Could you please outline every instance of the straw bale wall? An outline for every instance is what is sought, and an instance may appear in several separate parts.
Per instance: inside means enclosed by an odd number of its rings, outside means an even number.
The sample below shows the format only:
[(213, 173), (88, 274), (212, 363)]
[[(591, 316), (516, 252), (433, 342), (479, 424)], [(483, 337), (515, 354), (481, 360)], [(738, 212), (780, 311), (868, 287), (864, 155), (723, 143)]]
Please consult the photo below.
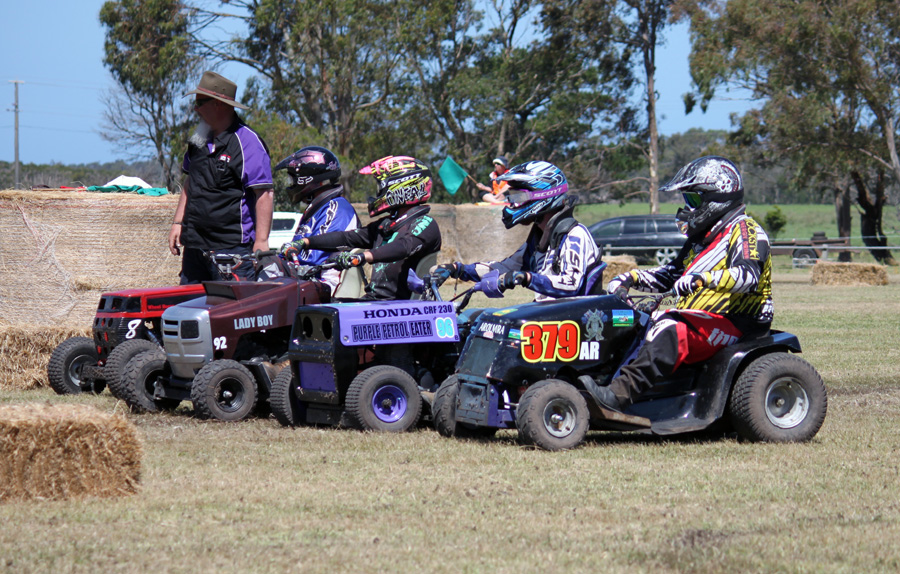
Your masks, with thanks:
[(87, 497), (108, 497), (134, 494), (138, 490), (141, 466), (142, 446), (136, 427), (121, 415), (109, 415), (87, 405), (52, 405), (30, 404), (0, 406), (0, 501), (36, 499), (60, 500)]
[(811, 285), (869, 285), (880, 286), (889, 284), (889, 278), (885, 267), (877, 264), (851, 263), (819, 262), (813, 266), (810, 281)]
[(64, 339), (76, 336), (92, 336), (89, 323), (78, 327), (63, 325), (0, 325), (0, 357), (3, 367), (0, 371), (0, 391), (12, 389), (24, 390), (48, 386), (47, 367), (51, 353)]

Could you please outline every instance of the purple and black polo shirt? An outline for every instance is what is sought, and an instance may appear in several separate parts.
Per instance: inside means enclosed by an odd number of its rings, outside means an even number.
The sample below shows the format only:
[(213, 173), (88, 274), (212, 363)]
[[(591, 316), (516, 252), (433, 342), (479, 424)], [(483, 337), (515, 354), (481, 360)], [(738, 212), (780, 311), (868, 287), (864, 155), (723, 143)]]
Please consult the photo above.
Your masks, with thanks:
[(263, 139), (236, 116), (231, 126), (212, 140), (203, 148), (189, 144), (181, 169), (189, 178), (189, 193), (184, 215), (181, 242), (187, 247), (209, 250), (224, 249), (250, 244), (255, 240), (255, 215), (256, 190), (273, 188), (269, 151)]

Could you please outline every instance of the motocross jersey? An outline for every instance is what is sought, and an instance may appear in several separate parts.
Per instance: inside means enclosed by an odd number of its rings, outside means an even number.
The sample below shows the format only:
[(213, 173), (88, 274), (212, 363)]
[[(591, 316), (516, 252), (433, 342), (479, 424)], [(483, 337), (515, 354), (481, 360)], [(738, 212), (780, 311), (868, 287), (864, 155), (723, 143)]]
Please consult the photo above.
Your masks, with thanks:
[(412, 208), (400, 215), (394, 215), (374, 221), (363, 227), (352, 231), (335, 232), (309, 237), (310, 248), (332, 251), (344, 251), (354, 248), (368, 249), (373, 256), (371, 278), (366, 287), (365, 299), (409, 299), (412, 294), (407, 284), (408, 270), (415, 270), (420, 261), (426, 256), (441, 251), (441, 235), (437, 223), (428, 213), (431, 207), (423, 205)]
[(587, 228), (571, 217), (571, 210), (566, 210), (550, 219), (547, 226), (549, 233), (545, 234), (534, 224), (526, 241), (514, 254), (499, 262), (479, 263), (464, 265), (459, 276), (462, 280), (477, 281), (488, 271), (495, 269), (502, 274), (511, 271), (526, 271), (531, 273), (531, 282), (527, 287), (536, 292), (535, 300), (539, 301), (579, 295), (587, 271), (600, 259), (596, 244)]
[(769, 241), (764, 229), (745, 213), (743, 205), (727, 215), (699, 241), (688, 241), (670, 263), (654, 269), (631, 271), (635, 289), (651, 292), (664, 292), (670, 290), (678, 279), (686, 274), (701, 274), (705, 285), (687, 296), (679, 298), (675, 308), (699, 310), (726, 316), (740, 326), (741, 323), (770, 324), (774, 315), (771, 293), (772, 268)]
[[(333, 231), (352, 231), (359, 227), (359, 220), (351, 204), (343, 196), (343, 187), (339, 185), (319, 194), (312, 200), (304, 212), (293, 237), (294, 242), (309, 237)], [(327, 260), (329, 253), (320, 250), (304, 249), (298, 255), (299, 263), (303, 265), (321, 265)], [(333, 292), (339, 282), (340, 276), (340, 271), (336, 269), (330, 269), (322, 272), (321, 279), (330, 286)]]

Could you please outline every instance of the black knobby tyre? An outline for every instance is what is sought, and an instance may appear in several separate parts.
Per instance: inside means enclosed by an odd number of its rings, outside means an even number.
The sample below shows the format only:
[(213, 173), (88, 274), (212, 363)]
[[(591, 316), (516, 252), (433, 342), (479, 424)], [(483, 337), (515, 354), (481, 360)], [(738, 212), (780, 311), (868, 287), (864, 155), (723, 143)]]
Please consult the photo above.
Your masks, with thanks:
[(587, 403), (577, 388), (563, 381), (550, 379), (538, 383), (532, 386), (522, 394), (517, 409), (516, 422), (521, 442), (551, 451), (571, 449), (577, 446), (583, 441), (589, 426), (589, 413)]
[(104, 377), (112, 395), (117, 398), (124, 400), (122, 382), (125, 369), (129, 361), (142, 352), (159, 349), (159, 346), (154, 342), (144, 339), (131, 339), (123, 342), (115, 347), (110, 353), (104, 367)]
[(105, 386), (105, 381), (82, 376), (82, 368), (86, 366), (97, 366), (99, 358), (96, 348), (92, 339), (87, 337), (71, 337), (58, 345), (51, 354), (48, 365), (47, 373), (50, 386), (58, 394), (78, 394), (82, 392), (89, 392), (100, 393)]
[(416, 381), (404, 371), (392, 366), (382, 365), (369, 368), (357, 375), (351, 383), (346, 396), (346, 410), (357, 426), (364, 430), (395, 432), (403, 432), (415, 426), (421, 414), (422, 400)]
[(257, 383), (253, 375), (244, 365), (232, 360), (218, 360), (207, 364), (195, 376), (191, 389), (191, 398), (196, 416), (203, 418), (212, 418), (223, 421), (239, 421), (248, 417), (253, 411), (258, 400)]
[(469, 438), (486, 438), (494, 435), (497, 429), (490, 427), (478, 427), (456, 422), (456, 409), (458, 404), (459, 388), (459, 382), (456, 375), (451, 375), (441, 385), (435, 395), (432, 410), (435, 427), (439, 434), (446, 437)]
[(814, 367), (800, 357), (787, 353), (772, 353), (754, 360), (741, 374), (734, 386), (729, 403), (729, 411), (732, 424), (741, 438), (757, 442), (801, 442), (811, 440), (821, 427), (827, 412), (827, 393), (823, 380)]
[(173, 410), (181, 403), (177, 399), (154, 399), (154, 390), (155, 382), (161, 377), (167, 377), (170, 373), (165, 354), (162, 349), (158, 348), (142, 352), (133, 357), (126, 365), (120, 381), (119, 390), (121, 397), (134, 412), (159, 412), (163, 410)]
[(296, 426), (305, 422), (305, 404), (297, 398), (294, 388), (293, 369), (289, 366), (285, 366), (273, 382), (269, 400), (272, 412), (278, 422), (283, 426)]

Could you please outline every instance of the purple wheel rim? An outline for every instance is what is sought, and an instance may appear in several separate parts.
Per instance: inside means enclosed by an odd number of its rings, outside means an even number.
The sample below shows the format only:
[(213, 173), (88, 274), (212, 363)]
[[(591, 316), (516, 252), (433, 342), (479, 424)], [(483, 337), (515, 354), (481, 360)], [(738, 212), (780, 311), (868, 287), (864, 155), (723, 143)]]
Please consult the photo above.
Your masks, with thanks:
[(397, 422), (406, 414), (408, 406), (408, 400), (406, 395), (399, 387), (392, 385), (385, 385), (377, 389), (373, 395), (371, 404), (373, 412), (378, 419), (386, 423), (390, 423)]

